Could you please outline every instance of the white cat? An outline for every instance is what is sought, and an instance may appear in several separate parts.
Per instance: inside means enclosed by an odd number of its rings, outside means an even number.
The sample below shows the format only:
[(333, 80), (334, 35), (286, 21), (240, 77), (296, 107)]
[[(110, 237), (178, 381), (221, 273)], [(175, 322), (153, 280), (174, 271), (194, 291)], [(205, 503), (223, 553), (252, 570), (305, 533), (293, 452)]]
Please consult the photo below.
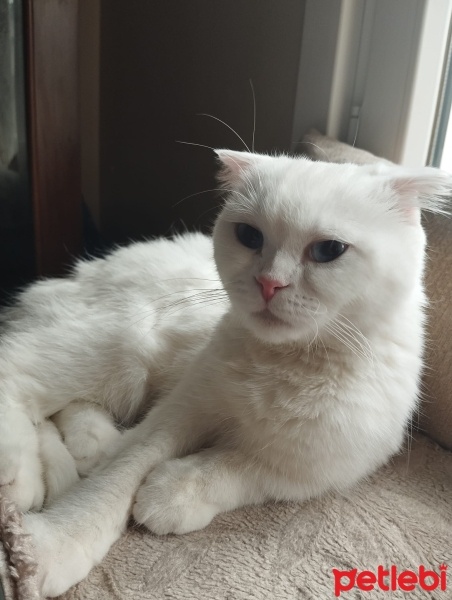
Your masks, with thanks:
[[(217, 152), (223, 167), (220, 176), (227, 197), (213, 233), (215, 262), (229, 301), (218, 283), (210, 238), (191, 234), (171, 241), (158, 240), (121, 249), (105, 259), (79, 265), (71, 279), (38, 283), (25, 294), (3, 343), (7, 353), (2, 373), (2, 453), (15, 444), (22, 452), (9, 487), (19, 501), (31, 472), (38, 442), (25, 451), (11, 427), (19, 417), (31, 436), (30, 415), (37, 422), (59, 410), (72, 411), (83, 420), (86, 402), (98, 403), (119, 420), (130, 420), (146, 410), (158, 392), (161, 397), (139, 425), (119, 436), (103, 412), (99, 418), (113, 439), (115, 458), (38, 514), (25, 515), (25, 526), (33, 535), (40, 562), (40, 582), (44, 595), (57, 596), (86, 575), (123, 531), (131, 509), (136, 520), (156, 533), (183, 533), (205, 527), (218, 512), (271, 499), (304, 500), (327, 491), (344, 489), (375, 470), (400, 448), (409, 419), (416, 407), (423, 349), (424, 294), (422, 284), (425, 238), (420, 222), (420, 208), (441, 210), (443, 196), (452, 191), (451, 177), (433, 169), (410, 169), (316, 163), (301, 158), (274, 157), (221, 150)], [(55, 418), (73, 455), (94, 462), (110, 450), (93, 428), (98, 447), (87, 457), (80, 456), (81, 445), (65, 431), (65, 415)], [(77, 435), (87, 436), (87, 420)], [(73, 423), (74, 415), (67, 413), (67, 423)]]
[[(218, 320), (228, 307), (214, 263), (211, 239), (200, 234), (190, 234), (171, 241), (163, 239), (119, 249), (105, 259), (77, 263), (72, 275), (65, 279), (50, 279), (34, 284), (21, 295), (16, 305), (3, 313), (4, 329), (0, 344), (0, 491), (16, 502), (22, 510), (41, 508), (46, 490), (47, 501), (54, 498), (78, 479), (77, 472), (84, 474), (115, 447), (120, 435), (114, 425), (114, 420), (127, 425), (149, 409), (153, 397), (174, 387), (192, 354), (203, 345)], [(51, 422), (43, 420), (51, 416), (64, 438), (63, 444)]]

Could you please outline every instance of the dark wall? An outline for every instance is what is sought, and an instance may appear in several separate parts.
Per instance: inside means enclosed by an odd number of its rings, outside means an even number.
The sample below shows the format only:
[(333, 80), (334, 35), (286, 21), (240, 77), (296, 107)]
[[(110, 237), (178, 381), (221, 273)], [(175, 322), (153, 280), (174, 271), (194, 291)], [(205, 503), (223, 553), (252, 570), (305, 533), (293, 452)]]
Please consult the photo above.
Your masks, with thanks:
[(236, 149), (245, 149), (240, 140), (222, 124), (197, 113), (209, 113), (225, 121), (238, 132), (251, 148), (253, 125), (253, 101), (249, 80), (253, 80), (257, 105), (255, 147), (257, 151), (290, 150), (305, 0), (127, 0), (103, 0), (101, 8), (100, 172), (101, 222), (105, 234), (116, 241), (168, 232), (173, 224), (179, 230), (185, 224), (190, 228), (204, 226), (210, 223), (215, 213), (216, 196), (210, 192), (181, 201), (186, 196), (215, 186), (213, 176), (215, 163), (213, 155), (208, 149), (178, 144), (176, 140)]

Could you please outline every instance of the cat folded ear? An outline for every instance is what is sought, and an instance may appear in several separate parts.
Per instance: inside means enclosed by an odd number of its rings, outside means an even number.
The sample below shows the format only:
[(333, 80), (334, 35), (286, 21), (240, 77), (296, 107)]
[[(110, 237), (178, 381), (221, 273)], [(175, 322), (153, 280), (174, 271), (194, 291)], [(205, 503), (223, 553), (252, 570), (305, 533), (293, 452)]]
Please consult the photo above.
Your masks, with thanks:
[(261, 162), (269, 159), (270, 157), (263, 155), (246, 152), (235, 151), (224, 149), (214, 150), (220, 163), (220, 169), (217, 175), (217, 179), (221, 184), (235, 187), (243, 180), (245, 173)]
[(420, 216), (420, 209), (436, 213), (450, 214), (450, 201), (452, 194), (452, 175), (444, 171), (430, 167), (420, 168), (390, 167), (380, 164), (373, 166), (373, 172), (384, 180), (393, 190), (397, 202), (396, 207), (410, 222), (415, 223), (419, 222)]

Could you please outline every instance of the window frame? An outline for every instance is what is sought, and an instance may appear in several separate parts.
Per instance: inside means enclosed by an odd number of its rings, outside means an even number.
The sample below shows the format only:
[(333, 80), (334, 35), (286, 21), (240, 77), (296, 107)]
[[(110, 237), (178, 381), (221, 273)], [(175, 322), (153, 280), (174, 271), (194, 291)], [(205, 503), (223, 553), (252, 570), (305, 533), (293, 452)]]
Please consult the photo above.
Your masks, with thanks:
[(312, 125), (327, 134), (407, 166), (422, 166), (427, 164), (440, 91), (452, 10), (452, 0), (340, 0), (332, 11), (329, 0), (307, 0), (306, 7), (294, 122), (294, 150), (302, 135)]

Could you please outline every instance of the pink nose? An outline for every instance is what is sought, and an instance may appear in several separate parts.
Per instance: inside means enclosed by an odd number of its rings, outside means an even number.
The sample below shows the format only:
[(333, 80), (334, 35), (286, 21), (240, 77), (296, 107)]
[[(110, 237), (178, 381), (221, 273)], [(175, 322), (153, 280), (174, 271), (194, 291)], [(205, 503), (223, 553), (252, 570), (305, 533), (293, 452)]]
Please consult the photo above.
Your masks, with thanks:
[(261, 287), (261, 293), (265, 301), (267, 302), (273, 298), (277, 291), (286, 287), (286, 285), (277, 280), (271, 279), (264, 276), (260, 276), (255, 278)]

